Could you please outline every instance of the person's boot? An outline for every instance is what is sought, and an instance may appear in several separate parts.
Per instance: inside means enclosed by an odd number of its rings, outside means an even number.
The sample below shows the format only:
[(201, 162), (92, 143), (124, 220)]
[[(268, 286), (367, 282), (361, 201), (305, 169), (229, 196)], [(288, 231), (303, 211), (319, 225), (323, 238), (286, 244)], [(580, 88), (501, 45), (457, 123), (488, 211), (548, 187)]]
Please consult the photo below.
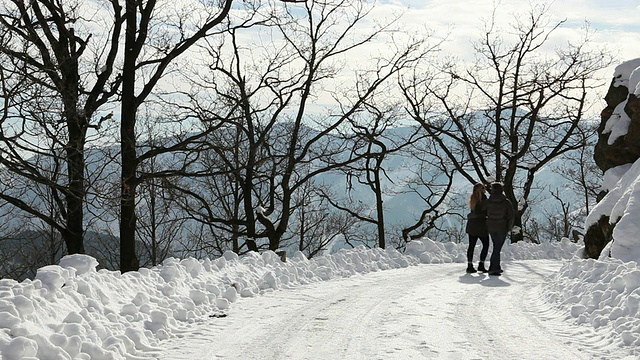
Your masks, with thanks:
[(476, 269), (480, 272), (481, 272), (485, 273), (489, 271), (485, 268), (485, 266), (484, 262), (480, 262), (478, 266), (478, 269)]
[(474, 268), (472, 264), (473, 263), (468, 263), (468, 266), (466, 270), (466, 273), (474, 273), (478, 272)]

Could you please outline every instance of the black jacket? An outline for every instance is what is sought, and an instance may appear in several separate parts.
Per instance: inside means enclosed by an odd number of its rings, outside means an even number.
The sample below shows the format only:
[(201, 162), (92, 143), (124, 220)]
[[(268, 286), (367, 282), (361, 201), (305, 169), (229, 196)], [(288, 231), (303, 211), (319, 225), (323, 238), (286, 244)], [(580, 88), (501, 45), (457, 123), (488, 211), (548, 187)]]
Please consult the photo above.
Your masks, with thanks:
[(488, 236), (487, 223), (486, 224), (487, 212), (487, 199), (484, 195), (482, 199), (475, 207), (467, 216), (466, 233), (473, 236), (483, 237)]
[(514, 222), (514, 210), (512, 204), (502, 193), (496, 194), (492, 193), (487, 202), (487, 218), (486, 222), (488, 231), (493, 234), (493, 232), (506, 234), (512, 229)]

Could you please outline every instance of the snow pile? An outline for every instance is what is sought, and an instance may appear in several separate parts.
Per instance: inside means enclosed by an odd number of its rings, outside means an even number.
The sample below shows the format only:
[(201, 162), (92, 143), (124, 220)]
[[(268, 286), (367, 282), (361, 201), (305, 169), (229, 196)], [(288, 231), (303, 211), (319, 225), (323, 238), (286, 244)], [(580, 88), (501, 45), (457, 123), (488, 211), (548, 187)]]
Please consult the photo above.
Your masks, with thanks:
[[(506, 242), (501, 252), (501, 261), (518, 260), (545, 259), (568, 259), (577, 255), (583, 249), (565, 237), (559, 242), (551, 242), (540, 244), (536, 244), (521, 242), (514, 244)], [(434, 242), (428, 239), (414, 240), (407, 244), (406, 254), (417, 257), (421, 263), (448, 263), (452, 262), (463, 263), (467, 262), (466, 254), (467, 250), (467, 244), (463, 243), (442, 243)], [(478, 261), (481, 245), (477, 245), (474, 254), (474, 261)]]
[(158, 341), (176, 336), (188, 325), (211, 316), (220, 316), (238, 297), (250, 297), (268, 291), (368, 272), (416, 265), (418, 261), (395, 250), (360, 250), (341, 251), (333, 255), (308, 260), (300, 253), (294, 255), (284, 264), (274, 252), (248, 254), (240, 258), (230, 252), (215, 260), (168, 259), (161, 266), (123, 274), (105, 270), (96, 271), (97, 261), (87, 255), (74, 255), (63, 258), (60, 264), (40, 268), (34, 280), (26, 280), (21, 283), (6, 279), (0, 280), (0, 351), (3, 360), (24, 359), (133, 359), (152, 358), (159, 350)]
[(640, 261), (640, 239), (637, 235), (640, 231), (640, 159), (633, 163), (621, 177), (618, 173), (627, 166), (614, 168), (609, 171), (616, 172), (615, 176), (610, 174), (606, 179), (620, 179), (613, 185), (605, 183), (604, 188), (610, 189), (606, 196), (596, 205), (588, 215), (586, 221), (586, 227), (593, 225), (603, 216), (609, 216), (609, 224), (616, 224), (613, 233), (613, 241), (607, 249), (612, 257), (626, 261)]
[(557, 274), (542, 286), (548, 302), (567, 312), (576, 324), (588, 324), (606, 337), (611, 344), (630, 346), (640, 346), (640, 310), (640, 268), (636, 262), (624, 262), (614, 259), (599, 261), (591, 259), (585, 260), (574, 259), (566, 263)]
[[(308, 259), (301, 253), (294, 254), (284, 263), (274, 252), (250, 253), (241, 257), (229, 252), (216, 259), (168, 259), (159, 266), (125, 274), (104, 270), (96, 271), (97, 260), (85, 255), (66, 256), (59, 264), (40, 268), (35, 279), (18, 282), (6, 279), (0, 280), (0, 351), (3, 360), (26, 359), (155, 359), (162, 350), (163, 340), (179, 337), (196, 323), (207, 321), (209, 317), (226, 316), (225, 311), (241, 297), (252, 297), (271, 291), (288, 289), (305, 284), (385, 270), (403, 268), (424, 263), (465, 262), (466, 244), (438, 243), (424, 239), (408, 243), (405, 255), (394, 249), (368, 249), (361, 247), (351, 250), (341, 250), (334, 254)], [(608, 263), (579, 260), (573, 260), (567, 274), (557, 277), (558, 288), (547, 288), (547, 297), (556, 302), (560, 299), (575, 299), (576, 306), (584, 291), (594, 291), (564, 284), (588, 273), (591, 266), (601, 279), (594, 275), (589, 279), (602, 293), (598, 299), (607, 305), (595, 304), (611, 313), (603, 313), (585, 302), (583, 311), (578, 307), (567, 310), (583, 316), (580, 321), (592, 321), (593, 316), (598, 316), (594, 325), (603, 326), (606, 318), (628, 316), (635, 319), (635, 312), (640, 302), (640, 289), (622, 300), (618, 294), (632, 292), (640, 283), (632, 284), (633, 279), (640, 279), (640, 270), (624, 275), (617, 268), (622, 262)], [(539, 245), (525, 243), (509, 244), (503, 250), (503, 261), (521, 259), (571, 259), (579, 250), (578, 244), (565, 240)], [(634, 333), (622, 337), (633, 342), (639, 337)], [(607, 276), (617, 279), (609, 291)], [(615, 328), (623, 332), (626, 325), (621, 323)], [(584, 269), (572, 270), (584, 263)], [(627, 323), (637, 325), (637, 319)], [(615, 274), (609, 276), (604, 269)]]

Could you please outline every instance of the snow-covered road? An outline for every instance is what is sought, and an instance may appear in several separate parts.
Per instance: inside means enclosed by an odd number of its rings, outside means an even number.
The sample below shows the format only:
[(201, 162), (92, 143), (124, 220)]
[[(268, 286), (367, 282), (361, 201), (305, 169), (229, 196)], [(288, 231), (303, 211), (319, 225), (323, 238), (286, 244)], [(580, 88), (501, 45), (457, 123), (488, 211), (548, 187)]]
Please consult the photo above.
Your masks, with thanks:
[(187, 332), (179, 339), (166, 340), (160, 359), (460, 359), (589, 359), (616, 358), (613, 354), (602, 353), (597, 343), (597, 335), (585, 328), (577, 328), (564, 320), (564, 316), (549, 309), (540, 298), (539, 285), (562, 265), (560, 260), (511, 261), (505, 265), (506, 271), (500, 278), (491, 278), (484, 274), (463, 274), (464, 264), (440, 264), (415, 266), (311, 284), (294, 289), (271, 292), (260, 296), (237, 300), (224, 318), (211, 318)]

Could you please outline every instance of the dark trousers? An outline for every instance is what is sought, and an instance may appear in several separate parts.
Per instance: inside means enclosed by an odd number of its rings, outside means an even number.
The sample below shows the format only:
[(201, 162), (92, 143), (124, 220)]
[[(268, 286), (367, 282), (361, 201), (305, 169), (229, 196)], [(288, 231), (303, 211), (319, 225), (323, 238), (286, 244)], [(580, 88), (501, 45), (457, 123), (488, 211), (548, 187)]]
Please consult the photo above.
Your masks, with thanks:
[(468, 247), (467, 254), (468, 263), (472, 263), (473, 261), (474, 250), (479, 238), (482, 244), (482, 248), (480, 254), (480, 261), (483, 262), (486, 260), (488, 252), (489, 246), (489, 236), (477, 236), (469, 235)]
[(490, 261), (489, 272), (494, 271), (501, 271), (500, 258), (500, 253), (506, 239), (507, 233), (502, 233), (492, 232), (490, 234), (493, 246), (492, 255), (491, 253)]

